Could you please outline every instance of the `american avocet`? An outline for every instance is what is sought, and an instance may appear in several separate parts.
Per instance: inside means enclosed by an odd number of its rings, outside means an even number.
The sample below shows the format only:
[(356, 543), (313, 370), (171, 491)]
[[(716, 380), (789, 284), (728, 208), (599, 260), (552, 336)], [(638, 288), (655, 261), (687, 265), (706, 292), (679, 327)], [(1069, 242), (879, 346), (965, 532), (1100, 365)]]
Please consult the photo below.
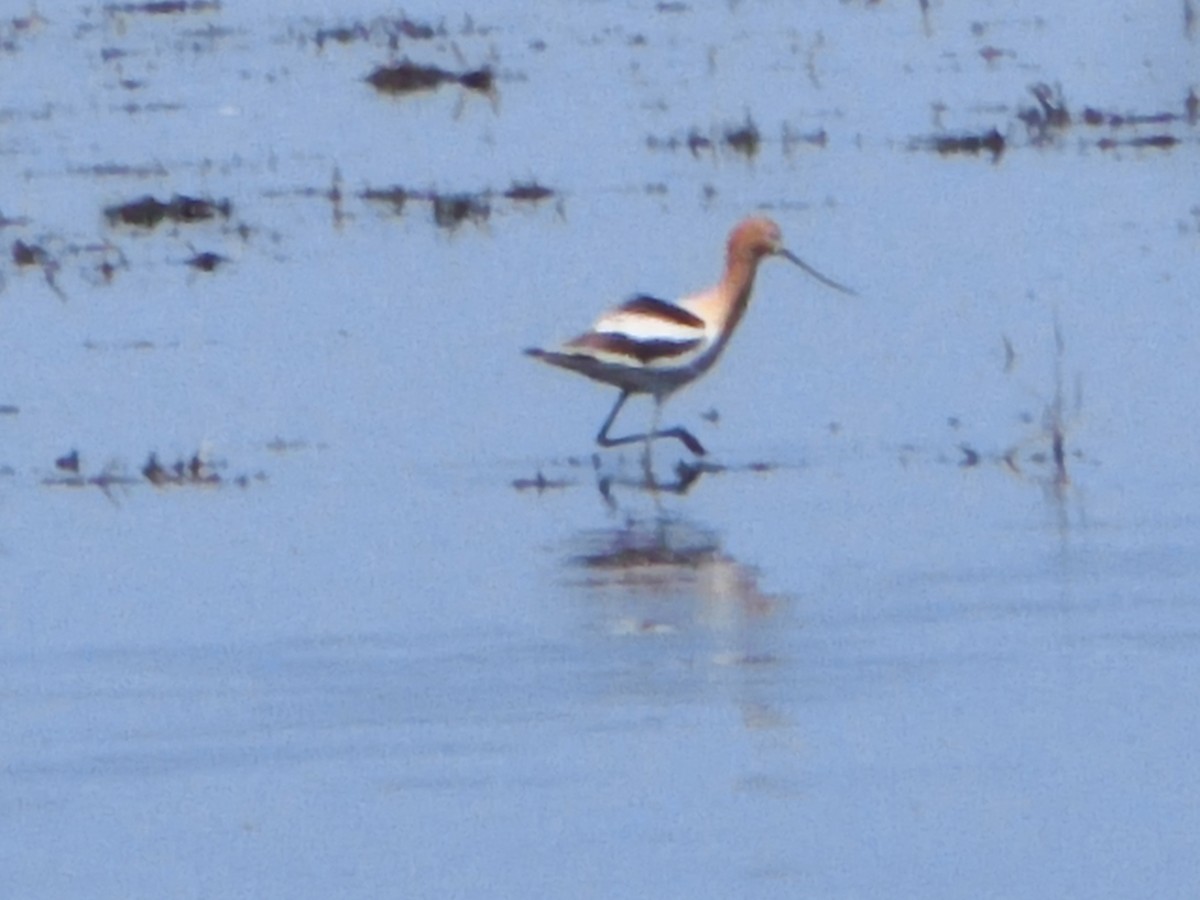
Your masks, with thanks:
[[(699, 377), (715, 364), (748, 307), (758, 265), (766, 256), (784, 257), (829, 287), (849, 295), (855, 292), (823, 275), (783, 247), (779, 226), (767, 218), (755, 217), (744, 220), (733, 229), (728, 240), (724, 275), (715, 286), (672, 303), (641, 294), (602, 315), (588, 331), (564, 343), (558, 350), (526, 349), (530, 356), (618, 388), (621, 393), (597, 435), (597, 443), (607, 448), (644, 440), (648, 443), (655, 438), (677, 438), (695, 455), (705, 455), (704, 446), (683, 427), (658, 430), (662, 405), (672, 393)], [(625, 401), (635, 393), (651, 393), (656, 403), (651, 431), (613, 439), (607, 434)]]

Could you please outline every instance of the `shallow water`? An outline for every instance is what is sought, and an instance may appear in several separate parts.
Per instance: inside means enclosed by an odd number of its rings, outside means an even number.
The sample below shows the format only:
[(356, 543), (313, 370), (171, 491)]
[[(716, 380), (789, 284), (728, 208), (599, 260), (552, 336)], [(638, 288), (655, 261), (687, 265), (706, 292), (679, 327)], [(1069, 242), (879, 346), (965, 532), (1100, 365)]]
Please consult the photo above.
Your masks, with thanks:
[[(0, 665), (5, 727), (0, 863), (18, 897), (385, 896), (1189, 896), (1200, 872), (1195, 684), (1200, 661), (1200, 518), (1195, 473), (1200, 216), (1196, 188), (1195, 39), (1179, 6), (866, 4), (632, 7), (607, 1), (556, 7), (323, 11), (189, 3), (173, 14), (119, 6), (24, 10), (0, 22), (0, 211), (4, 216), (0, 303)], [(613, 392), (529, 362), (519, 350), (572, 335), (605, 306), (639, 290), (671, 297), (714, 278), (729, 225), (758, 208), (777, 218), (796, 253), (861, 294), (847, 300), (780, 262), (762, 270), (754, 306), (718, 370), (671, 401), (666, 414), (705, 441), (717, 465), (678, 493), (644, 491), (637, 449), (594, 459), (591, 441)], [(494, 72), (490, 94), (451, 82), (413, 96), (381, 96), (364, 80), (375, 67), (405, 59), (449, 73)], [(143, 228), (110, 222), (106, 208), (175, 194), (229, 203), (229, 216)], [(1003, 152), (943, 152), (996, 130)], [(673, 481), (679, 446), (655, 448), (659, 479)], [(554, 191), (538, 202), (503, 196), (514, 185)], [(632, 431), (650, 411), (632, 402), (620, 421)], [(403, 208), (365, 195), (405, 188)]]

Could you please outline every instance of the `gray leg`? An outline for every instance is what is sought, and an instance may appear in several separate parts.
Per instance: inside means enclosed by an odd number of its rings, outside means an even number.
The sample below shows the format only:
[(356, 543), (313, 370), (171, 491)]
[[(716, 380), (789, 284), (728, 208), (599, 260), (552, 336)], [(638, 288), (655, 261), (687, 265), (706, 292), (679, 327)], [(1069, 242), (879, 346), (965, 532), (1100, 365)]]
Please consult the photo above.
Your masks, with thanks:
[[(658, 408), (655, 415), (655, 427), (649, 432), (616, 438), (609, 437), (608, 432), (621, 408), (630, 395), (630, 391), (622, 391), (617, 401), (601, 428), (596, 439), (598, 444), (604, 447), (611, 447), (644, 441), (648, 442), (656, 438), (674, 438), (680, 441), (695, 455), (702, 456), (706, 454), (705, 448), (692, 434), (680, 426), (661, 431), (657, 429)], [(656, 406), (660, 407), (661, 403), (656, 397)]]

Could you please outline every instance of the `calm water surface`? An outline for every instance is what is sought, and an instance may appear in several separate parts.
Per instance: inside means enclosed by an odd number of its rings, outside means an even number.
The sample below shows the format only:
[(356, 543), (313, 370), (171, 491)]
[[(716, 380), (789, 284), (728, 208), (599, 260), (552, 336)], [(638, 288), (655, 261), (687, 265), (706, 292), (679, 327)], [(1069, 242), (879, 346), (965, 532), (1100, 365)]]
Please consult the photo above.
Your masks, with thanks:
[[(190, 3), (170, 14), (124, 5), (15, 8), (0, 18), (0, 278), (0, 734), (0, 865), (11, 897), (736, 896), (1191, 896), (1199, 879), (1200, 494), (1195, 476), (1200, 200), (1196, 170), (1196, 41), (1181, 7), (999, 4), (663, 4), (651, 11), (620, 3), (392, 9)], [(705, 441), (719, 465), (680, 494), (644, 491), (636, 451), (593, 459), (591, 442), (613, 392), (526, 361), (519, 349), (572, 335), (604, 307), (640, 290), (675, 297), (716, 277), (728, 227), (755, 209), (775, 217), (795, 252), (861, 294), (847, 300), (781, 263), (763, 267), (754, 306), (719, 370), (672, 401), (666, 413)], [(364, 80), (376, 66), (405, 59), (456, 76), (487, 67), (496, 83), (486, 95), (453, 82), (413, 96), (381, 97)], [(228, 204), (228, 216), (145, 228), (111, 222), (106, 207), (179, 194)], [(464, 202), (465, 222), (438, 221), (434, 197)], [(503, 193), (536, 183), (554, 192), (535, 204)], [(680, 448), (662, 445), (656, 469), (669, 482)], [(650, 409), (631, 403), (622, 421), (637, 428)], [(954, 152), (989, 139), (1003, 151)]]

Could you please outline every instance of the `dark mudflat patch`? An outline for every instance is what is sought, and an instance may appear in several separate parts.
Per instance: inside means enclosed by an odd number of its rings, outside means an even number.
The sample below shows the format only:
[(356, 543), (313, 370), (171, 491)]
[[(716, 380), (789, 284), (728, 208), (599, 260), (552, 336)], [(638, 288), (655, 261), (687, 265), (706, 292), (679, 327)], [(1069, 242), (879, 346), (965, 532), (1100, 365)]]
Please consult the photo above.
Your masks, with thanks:
[(210, 220), (218, 216), (227, 220), (233, 211), (230, 200), (216, 200), (177, 194), (165, 202), (148, 195), (134, 201), (105, 208), (104, 213), (110, 225), (130, 225), (150, 229), (165, 221), (182, 224), (194, 223)]
[(378, 67), (365, 78), (378, 92), (394, 95), (404, 95), (436, 89), (444, 85), (457, 85), (475, 92), (490, 94), (495, 90), (495, 76), (493, 70), (486, 66), (476, 69), (461, 71), (450, 71), (434, 65), (423, 65), (404, 60), (396, 64)]

